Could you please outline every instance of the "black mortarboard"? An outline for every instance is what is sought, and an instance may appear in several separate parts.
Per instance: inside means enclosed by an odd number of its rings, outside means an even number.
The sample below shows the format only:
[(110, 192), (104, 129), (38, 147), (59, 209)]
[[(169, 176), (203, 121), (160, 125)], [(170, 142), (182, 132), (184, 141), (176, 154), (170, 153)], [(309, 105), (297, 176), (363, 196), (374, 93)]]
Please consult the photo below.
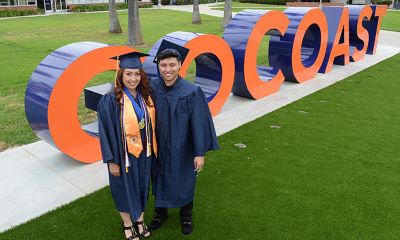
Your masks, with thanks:
[(120, 60), (119, 61), (119, 68), (127, 69), (125, 68), (134, 69), (141, 69), (143, 68), (142, 64), (140, 60), (140, 57), (149, 56), (149, 55), (144, 53), (138, 52), (131, 52), (118, 56), (116, 56), (110, 59)]
[(163, 39), (156, 54), (156, 56), (153, 61), (155, 63), (159, 62), (158, 61), (158, 59), (157, 59), (160, 53), (172, 52), (176, 54), (179, 58), (178, 60), (182, 62), (184, 61), (189, 52), (189, 49), (169, 41)]
[(116, 72), (115, 77), (114, 86), (117, 86), (117, 82), (118, 68), (127, 69), (127, 68), (132, 69), (143, 69), (142, 62), (141, 64), (140, 57), (149, 56), (149, 55), (144, 53), (138, 52), (131, 52), (129, 53), (128, 53), (113, 57), (111, 59), (117, 60)]

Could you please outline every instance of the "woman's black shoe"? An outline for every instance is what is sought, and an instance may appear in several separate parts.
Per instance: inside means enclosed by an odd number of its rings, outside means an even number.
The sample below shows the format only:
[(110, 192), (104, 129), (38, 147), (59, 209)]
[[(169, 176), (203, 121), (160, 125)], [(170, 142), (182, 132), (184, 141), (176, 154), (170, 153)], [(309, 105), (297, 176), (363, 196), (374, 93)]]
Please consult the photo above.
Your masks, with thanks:
[(152, 221), (149, 226), (148, 229), (150, 230), (154, 230), (159, 229), (162, 225), (164, 221), (168, 219), (168, 216), (162, 217), (156, 216)]
[[(141, 236), (145, 238), (149, 238), (151, 235), (150, 230), (149, 232), (148, 228), (144, 222), (145, 221), (136, 221), (136, 224), (138, 228), (138, 231), (140, 235)], [(142, 226), (143, 231), (141, 232), (140, 233), (139, 226)]]
[[(123, 226), (124, 228), (124, 230), (130, 230), (132, 234), (133, 235), (125, 239), (130, 240), (137, 240), (139, 239), (139, 235), (136, 231), (136, 230), (133, 225), (131, 226), (127, 226), (129, 227)], [(125, 232), (124, 233), (125, 235)]]

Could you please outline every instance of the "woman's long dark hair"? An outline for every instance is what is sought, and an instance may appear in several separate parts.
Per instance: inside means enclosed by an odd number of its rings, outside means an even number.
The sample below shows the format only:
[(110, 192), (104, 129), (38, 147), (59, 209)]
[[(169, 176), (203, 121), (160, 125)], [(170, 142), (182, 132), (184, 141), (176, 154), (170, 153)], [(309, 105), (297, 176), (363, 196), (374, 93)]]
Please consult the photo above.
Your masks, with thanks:
[[(147, 78), (147, 76), (143, 69), (139, 69), (141, 77), (141, 81), (137, 87), (139, 89), (140, 93), (144, 99), (147, 106), (152, 107), (152, 106), (149, 99), (150, 93), (149, 82)], [(116, 86), (114, 87), (114, 91), (116, 98), (117, 102), (121, 107), (122, 102), (123, 92), (124, 85), (122, 80), (125, 69), (119, 69), (117, 73), (117, 77)]]

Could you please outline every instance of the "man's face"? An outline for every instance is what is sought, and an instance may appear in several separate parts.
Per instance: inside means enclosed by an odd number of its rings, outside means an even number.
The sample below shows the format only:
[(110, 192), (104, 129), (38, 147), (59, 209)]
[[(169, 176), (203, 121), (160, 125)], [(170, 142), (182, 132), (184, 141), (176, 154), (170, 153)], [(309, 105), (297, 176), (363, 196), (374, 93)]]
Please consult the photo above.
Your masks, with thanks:
[(170, 84), (174, 83), (178, 76), (178, 73), (181, 66), (181, 62), (178, 61), (177, 58), (173, 57), (170, 57), (159, 61), (159, 70), (161, 75), (166, 83), (166, 84), (170, 83)]

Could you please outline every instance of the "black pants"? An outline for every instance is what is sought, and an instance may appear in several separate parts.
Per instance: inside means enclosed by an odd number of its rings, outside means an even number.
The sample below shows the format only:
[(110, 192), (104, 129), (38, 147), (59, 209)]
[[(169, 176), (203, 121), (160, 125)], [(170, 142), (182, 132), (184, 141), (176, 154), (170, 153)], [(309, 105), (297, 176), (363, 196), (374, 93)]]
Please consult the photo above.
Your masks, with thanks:
[[(192, 219), (193, 201), (181, 207), (179, 213), (182, 221), (191, 221)], [(156, 206), (155, 210), (156, 216), (159, 218), (163, 218), (167, 217), (168, 213), (168, 209), (166, 208), (157, 208)]]

